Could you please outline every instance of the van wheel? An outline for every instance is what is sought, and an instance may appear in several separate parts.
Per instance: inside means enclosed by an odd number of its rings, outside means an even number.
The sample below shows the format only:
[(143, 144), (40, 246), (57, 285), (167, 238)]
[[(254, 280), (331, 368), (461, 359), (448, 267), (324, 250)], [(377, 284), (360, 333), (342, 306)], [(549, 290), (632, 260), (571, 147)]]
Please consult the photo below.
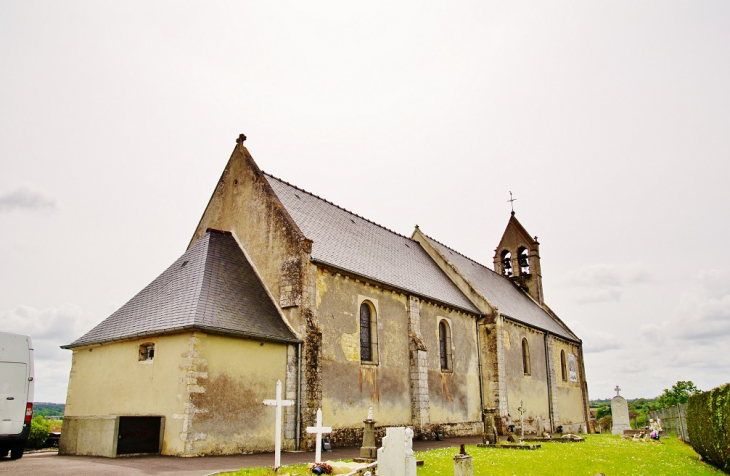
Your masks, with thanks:
[(6, 457), (8, 455), (9, 451), (8, 449), (4, 448), (0, 448), (0, 457)]
[(15, 460), (20, 459), (23, 455), (24, 448), (24, 444), (21, 443), (10, 448), (10, 458), (11, 460)]

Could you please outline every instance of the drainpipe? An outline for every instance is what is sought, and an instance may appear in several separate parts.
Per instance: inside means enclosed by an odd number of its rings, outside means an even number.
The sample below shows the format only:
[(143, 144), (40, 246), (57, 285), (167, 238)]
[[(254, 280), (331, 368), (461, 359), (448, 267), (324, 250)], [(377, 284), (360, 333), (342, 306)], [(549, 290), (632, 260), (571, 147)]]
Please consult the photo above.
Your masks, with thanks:
[(555, 421), (554, 423), (553, 406), (553, 396), (552, 391), (550, 365), (550, 361), (548, 353), (548, 338), (550, 334), (546, 331), (544, 335), (544, 339), (545, 357), (547, 380), (548, 396), (548, 404), (550, 427), (551, 431), (554, 431)]
[(481, 406), (480, 411), (482, 422), (484, 419), (484, 405), (483, 386), (482, 363), (482, 355), (480, 343), (479, 321), (485, 317), (483, 314), (480, 314), (475, 321), (476, 327), (478, 367), (479, 380), (480, 400), (480, 404)]
[(297, 378), (296, 401), (296, 449), (300, 451), (300, 441), (301, 419), (301, 374), (302, 370), (301, 361), (302, 347), (302, 343), (300, 342), (297, 347), (297, 361), (298, 369)]

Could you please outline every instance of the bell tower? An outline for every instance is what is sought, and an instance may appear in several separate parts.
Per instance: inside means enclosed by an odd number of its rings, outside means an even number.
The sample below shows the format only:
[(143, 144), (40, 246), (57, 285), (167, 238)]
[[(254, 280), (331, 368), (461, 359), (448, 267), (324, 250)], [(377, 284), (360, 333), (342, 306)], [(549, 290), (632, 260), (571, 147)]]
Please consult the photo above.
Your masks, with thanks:
[(495, 249), (494, 262), (494, 270), (498, 273), (512, 281), (524, 290), (542, 306), (544, 301), (539, 251), (539, 243), (536, 236), (533, 238), (516, 218), (513, 210), (498, 247)]

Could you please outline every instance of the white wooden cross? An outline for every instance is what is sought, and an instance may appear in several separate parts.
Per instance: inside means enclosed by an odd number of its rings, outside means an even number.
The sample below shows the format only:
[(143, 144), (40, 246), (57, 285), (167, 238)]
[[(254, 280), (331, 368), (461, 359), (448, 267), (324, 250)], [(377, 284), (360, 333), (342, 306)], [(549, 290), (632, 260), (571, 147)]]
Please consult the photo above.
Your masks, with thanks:
[(281, 380), (278, 380), (276, 386), (276, 400), (264, 400), (262, 404), (276, 407), (275, 440), (275, 464), (274, 466), (277, 471), (281, 464), (281, 435), (282, 425), (281, 408), (284, 406), (290, 406), (294, 405), (294, 401), (290, 400), (282, 400), (281, 396), (282, 392), (282, 387)]
[(307, 427), (306, 429), (307, 433), (316, 433), (316, 446), (315, 463), (321, 463), (321, 446), (322, 434), (327, 433), (331, 433), (332, 431), (331, 427), (322, 427), (322, 413), (321, 408), (316, 411), (316, 427)]

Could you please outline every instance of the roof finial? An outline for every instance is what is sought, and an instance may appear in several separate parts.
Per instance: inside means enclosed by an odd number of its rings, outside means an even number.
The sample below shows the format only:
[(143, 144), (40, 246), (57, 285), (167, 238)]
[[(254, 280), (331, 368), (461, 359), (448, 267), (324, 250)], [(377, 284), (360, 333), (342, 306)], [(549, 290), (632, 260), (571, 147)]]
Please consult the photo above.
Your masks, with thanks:
[(244, 141), (245, 141), (247, 137), (246, 138), (245, 134), (240, 134), (236, 141), (240, 146), (242, 146)]
[(513, 202), (517, 200), (515, 199), (514, 199), (511, 191), (509, 191), (510, 195), (510, 200), (507, 201), (511, 203), (511, 214), (513, 215), (515, 214), (514, 209)]

